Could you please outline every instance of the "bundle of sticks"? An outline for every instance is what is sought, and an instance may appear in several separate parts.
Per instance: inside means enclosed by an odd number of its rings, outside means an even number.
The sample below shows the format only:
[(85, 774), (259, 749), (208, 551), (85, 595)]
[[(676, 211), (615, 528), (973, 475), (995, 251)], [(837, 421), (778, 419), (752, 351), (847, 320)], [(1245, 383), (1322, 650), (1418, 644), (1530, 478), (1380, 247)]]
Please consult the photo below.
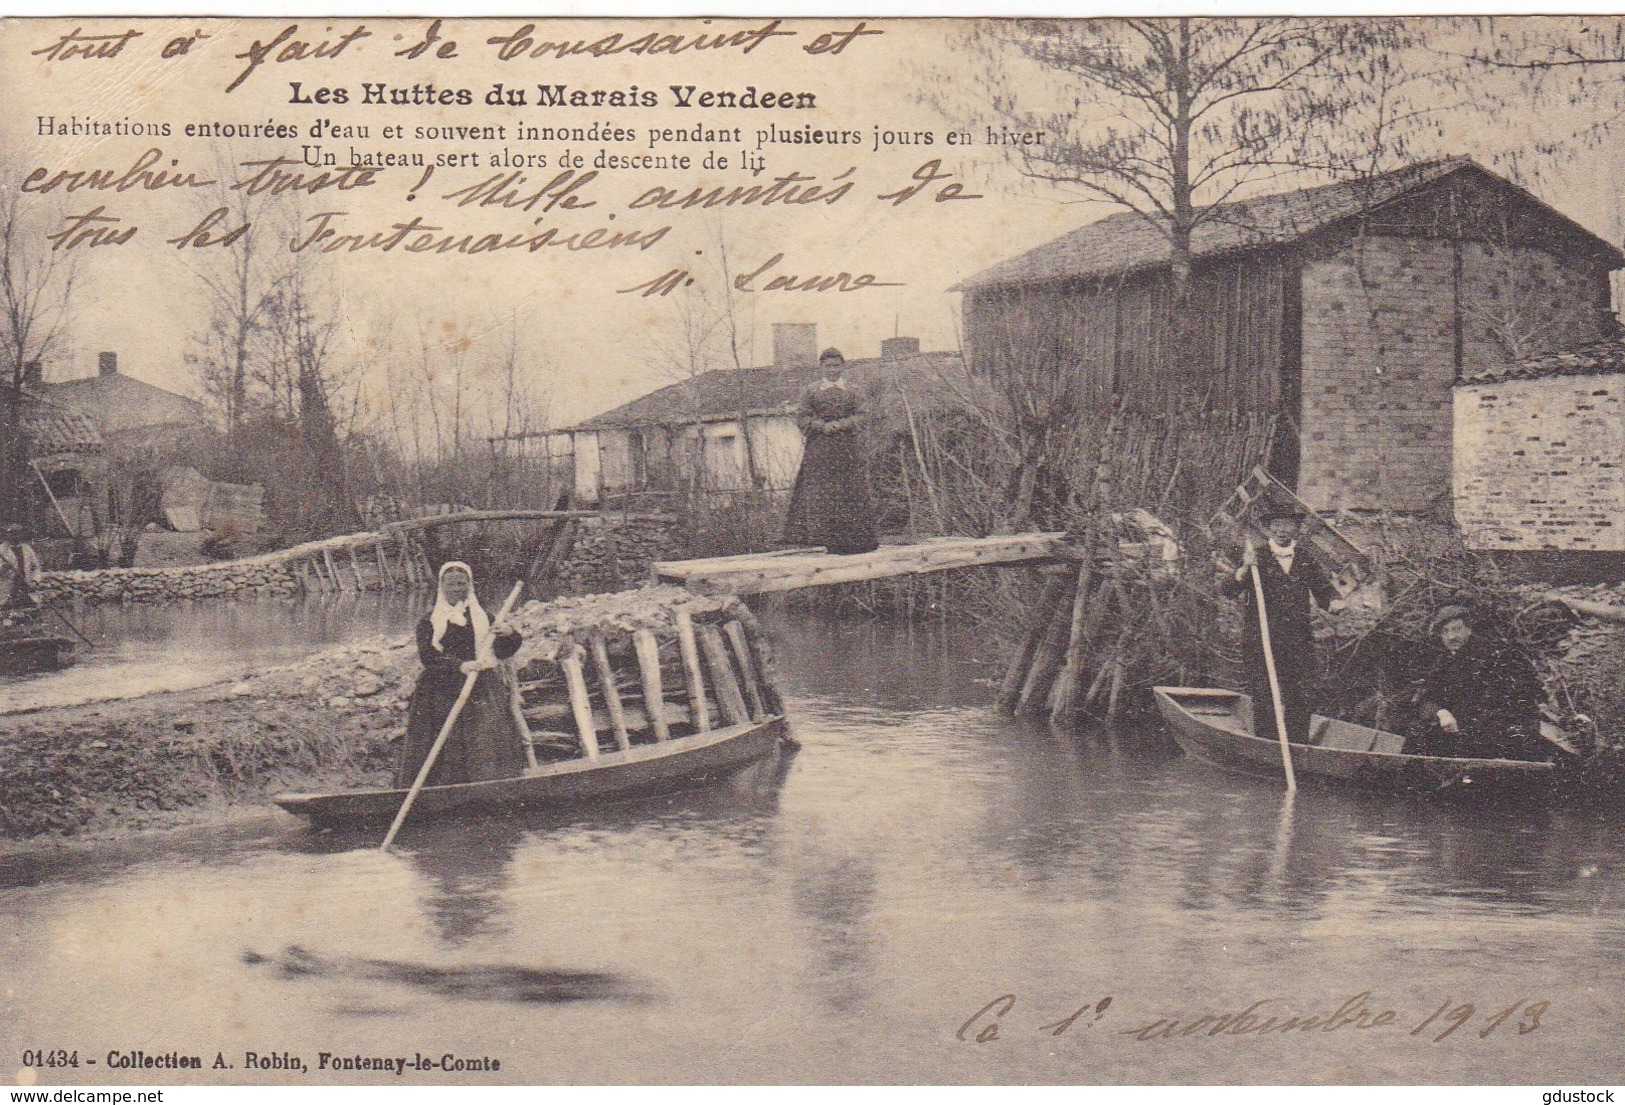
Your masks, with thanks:
[(772, 657), (757, 623), (745, 605), (733, 596), (703, 597), (668, 587), (541, 605), (522, 611), (516, 621), (528, 639), (517, 670), (513, 698), (515, 715), (540, 759), (597, 758), (602, 750), (618, 750), (753, 722), (784, 710), (772, 676)]

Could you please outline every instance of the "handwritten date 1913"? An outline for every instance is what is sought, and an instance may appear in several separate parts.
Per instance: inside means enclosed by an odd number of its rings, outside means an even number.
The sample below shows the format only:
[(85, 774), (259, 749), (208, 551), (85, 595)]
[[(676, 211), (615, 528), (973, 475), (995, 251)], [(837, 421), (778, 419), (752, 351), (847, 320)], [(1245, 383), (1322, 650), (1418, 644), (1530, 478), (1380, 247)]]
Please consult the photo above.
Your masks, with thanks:
[[(1142, 1042), (1203, 1037), (1246, 1037), (1323, 1035), (1347, 1030), (1360, 1033), (1408, 1028), (1408, 1035), (1437, 1045), (1464, 1027), (1483, 1040), (1500, 1031), (1517, 1039), (1541, 1029), (1551, 1002), (1522, 997), (1504, 1006), (1483, 1007), (1471, 1002), (1448, 998), (1426, 1016), (1407, 1015), (1376, 1002), (1369, 990), (1349, 996), (1336, 1006), (1303, 1013), (1289, 1013), (1282, 998), (1267, 997), (1235, 1010), (1163, 1017), (1118, 1030), (1118, 1034)], [(985, 1004), (959, 1026), (955, 1039), (984, 1044), (1001, 1038), (1001, 1029), (1018, 1003), (1015, 994), (1004, 994)], [(1084, 1005), (1064, 1018), (1037, 1026), (1035, 1030), (1059, 1037), (1076, 1025), (1090, 1027), (1101, 1019), (1113, 1001), (1109, 996), (1092, 1006)]]
[[(1439, 1043), (1472, 1021), (1480, 1009), (1473, 1003), (1447, 999), (1426, 1018), (1411, 1017), (1376, 1003), (1370, 991), (1362, 991), (1342, 1001), (1336, 1008), (1292, 1015), (1280, 1008), (1283, 998), (1262, 998), (1237, 1011), (1161, 1018), (1122, 1032), (1140, 1041), (1209, 1036), (1227, 1037), (1320, 1034), (1344, 1030), (1365, 1031), (1401, 1028), (1414, 1021), (1408, 1035)], [(1476, 1033), (1482, 1040), (1504, 1025), (1521, 1037), (1539, 1029), (1550, 1002), (1522, 998), (1490, 1013)]]

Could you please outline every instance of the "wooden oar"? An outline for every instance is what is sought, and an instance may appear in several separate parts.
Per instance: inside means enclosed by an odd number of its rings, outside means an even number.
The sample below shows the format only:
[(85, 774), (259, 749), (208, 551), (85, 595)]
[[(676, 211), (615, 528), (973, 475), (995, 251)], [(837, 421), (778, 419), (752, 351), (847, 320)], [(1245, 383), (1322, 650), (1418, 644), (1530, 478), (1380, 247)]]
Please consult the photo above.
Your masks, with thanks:
[[(481, 672), (477, 670), (467, 675), (463, 686), (453, 706), (441, 728), (404, 801), (380, 847), (381, 852), (388, 850), (431, 771), (474, 687)], [(507, 617), (525, 584), (521, 581), (516, 583), (494, 621), (499, 623)]]
[(1268, 613), (1257, 563), (1255, 559), (1250, 568), (1257, 608), (1260, 634), (1274, 707), (1277, 729), (1288, 792), (1296, 792), (1295, 772), (1290, 756), (1288, 735), (1282, 697), (1268, 623)]

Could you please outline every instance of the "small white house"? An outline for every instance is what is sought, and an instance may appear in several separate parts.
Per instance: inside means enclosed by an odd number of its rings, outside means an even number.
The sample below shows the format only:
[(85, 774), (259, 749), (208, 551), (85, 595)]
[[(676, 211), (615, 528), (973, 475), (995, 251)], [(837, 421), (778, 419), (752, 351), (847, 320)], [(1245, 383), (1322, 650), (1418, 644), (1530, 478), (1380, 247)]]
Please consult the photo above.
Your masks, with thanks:
[[(795, 416), (803, 395), (819, 378), (816, 326), (809, 324), (775, 324), (773, 365), (704, 372), (549, 435), (549, 457), (573, 455), (575, 496), (579, 501), (598, 501), (606, 494), (693, 487), (716, 491), (788, 491), (793, 485), (802, 454), (802, 438)], [(963, 372), (959, 353), (920, 353), (918, 339), (901, 337), (884, 340), (879, 358), (847, 360), (847, 384), (876, 398), (894, 384), (917, 379), (924, 388), (944, 372)]]

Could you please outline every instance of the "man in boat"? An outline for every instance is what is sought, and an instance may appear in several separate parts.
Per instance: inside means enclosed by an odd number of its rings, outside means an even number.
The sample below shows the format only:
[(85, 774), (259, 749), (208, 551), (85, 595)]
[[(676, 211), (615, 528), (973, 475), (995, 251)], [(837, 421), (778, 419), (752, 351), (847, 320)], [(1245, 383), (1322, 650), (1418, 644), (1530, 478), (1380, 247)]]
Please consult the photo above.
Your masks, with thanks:
[(1405, 750), (1416, 754), (1528, 760), (1550, 760), (1553, 747), (1540, 736), (1542, 687), (1534, 667), (1521, 651), (1467, 605), (1448, 605), (1439, 609), (1430, 624), (1430, 635), (1438, 651), (1415, 696), (1417, 723)]
[(0, 597), (0, 623), (6, 626), (27, 624), (37, 618), (40, 606), (36, 591), (41, 573), (41, 566), (35, 550), (24, 539), (22, 526), (11, 524), (0, 531)]
[(475, 676), (476, 682), (425, 784), (438, 785), (521, 776), (528, 763), (512, 713), (510, 692), (497, 665), (517, 653), (522, 638), (506, 621), (492, 624), (474, 592), (471, 569), (461, 561), (449, 561), (440, 568), (435, 606), (417, 625), (416, 638), (423, 671), (411, 699), (395, 784), (399, 788), (411, 787), (469, 676)]
[(1311, 603), (1327, 608), (1340, 596), (1338, 588), (1304, 542), (1300, 542), (1301, 514), (1292, 506), (1270, 506), (1261, 518), (1267, 538), (1262, 546), (1248, 541), (1239, 568), (1220, 560), (1222, 591), (1239, 599), (1245, 612), (1244, 651), (1248, 691), (1253, 702), (1254, 734), (1273, 739), (1277, 733), (1273, 698), (1251, 571), (1256, 564), (1267, 616), (1271, 646), (1289, 741), (1300, 742), (1306, 738), (1310, 713), (1309, 690), (1317, 678), (1311, 626)]

